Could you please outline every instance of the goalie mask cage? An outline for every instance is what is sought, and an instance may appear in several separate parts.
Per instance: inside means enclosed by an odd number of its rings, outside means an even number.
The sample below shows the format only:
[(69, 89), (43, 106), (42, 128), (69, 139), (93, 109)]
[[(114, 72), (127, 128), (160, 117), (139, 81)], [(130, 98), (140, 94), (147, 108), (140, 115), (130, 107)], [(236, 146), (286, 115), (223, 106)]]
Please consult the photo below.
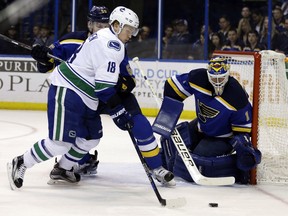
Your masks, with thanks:
[(253, 106), (252, 127), (252, 144), (262, 152), (262, 159), (257, 168), (251, 171), (250, 184), (263, 183), (275, 183), (288, 184), (288, 115), (288, 82), (286, 74), (285, 61), (285, 55), (269, 50), (264, 50), (259, 52), (232, 52), (218, 51), (213, 53), (213, 56), (221, 56), (226, 57), (231, 66), (230, 71), (230, 75), (236, 78), (247, 92), (249, 96), (249, 99)]

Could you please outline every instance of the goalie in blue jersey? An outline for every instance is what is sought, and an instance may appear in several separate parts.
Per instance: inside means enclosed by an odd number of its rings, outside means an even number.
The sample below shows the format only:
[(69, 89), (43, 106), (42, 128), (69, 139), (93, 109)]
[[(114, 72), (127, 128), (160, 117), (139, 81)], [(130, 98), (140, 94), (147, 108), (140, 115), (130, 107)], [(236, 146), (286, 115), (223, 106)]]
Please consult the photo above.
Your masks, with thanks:
[(175, 176), (179, 176), (188, 181), (193, 181), (186, 168), (181, 158), (177, 153), (169, 132), (172, 131), (182, 110), (178, 111), (176, 119), (171, 119), (173, 115), (168, 107), (179, 107), (178, 104), (194, 94), (195, 100), (195, 108), (197, 117), (190, 122), (185, 122), (181, 123), (176, 126), (192, 156), (199, 170), (204, 176), (211, 177), (235, 176), (237, 183), (249, 183), (249, 171), (261, 162), (261, 152), (253, 147), (251, 143), (250, 138), (252, 119), (252, 107), (248, 99), (248, 95), (236, 79), (229, 75), (230, 67), (226, 59), (220, 57), (216, 57), (209, 60), (208, 69), (203, 68), (191, 70), (190, 72), (168, 78), (164, 87), (164, 100), (160, 111), (153, 125), (154, 131), (162, 135), (161, 140), (163, 159), (168, 169), (174, 172)]

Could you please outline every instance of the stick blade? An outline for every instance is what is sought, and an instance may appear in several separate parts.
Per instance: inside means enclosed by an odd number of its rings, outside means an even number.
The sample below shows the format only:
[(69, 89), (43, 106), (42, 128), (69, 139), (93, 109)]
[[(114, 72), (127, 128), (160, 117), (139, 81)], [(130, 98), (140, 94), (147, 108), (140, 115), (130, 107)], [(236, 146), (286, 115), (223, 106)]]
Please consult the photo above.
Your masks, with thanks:
[(219, 177), (215, 178), (211, 177), (201, 177), (195, 180), (196, 185), (197, 184), (207, 186), (218, 186), (233, 185), (235, 182), (235, 178), (233, 177)]
[(179, 197), (181, 198), (171, 199), (166, 199), (165, 201), (165, 205), (163, 205), (163, 202), (162, 205), (165, 206), (168, 208), (179, 208), (185, 206), (186, 204), (187, 203), (185, 198), (183, 197)]

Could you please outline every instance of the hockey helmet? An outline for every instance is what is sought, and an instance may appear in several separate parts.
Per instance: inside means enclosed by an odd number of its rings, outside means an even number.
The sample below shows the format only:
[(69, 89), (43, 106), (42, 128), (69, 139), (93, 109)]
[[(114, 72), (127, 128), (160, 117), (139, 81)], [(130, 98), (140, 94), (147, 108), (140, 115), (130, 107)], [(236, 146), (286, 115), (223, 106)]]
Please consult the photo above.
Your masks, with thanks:
[(112, 12), (109, 19), (109, 24), (111, 25), (115, 22), (113, 21), (118, 21), (121, 29), (125, 26), (123, 25), (127, 25), (134, 28), (133, 29), (132, 35), (135, 36), (138, 34), (139, 30), (138, 28), (139, 24), (139, 19), (136, 13), (129, 9), (123, 6), (117, 6)]
[(215, 92), (216, 95), (220, 95), (223, 93), (224, 89), (225, 86), (229, 78), (230, 69), (230, 65), (227, 63), (227, 59), (220, 57), (214, 57), (216, 58), (212, 58), (209, 62), (207, 71), (209, 83), (210, 82), (214, 88)]
[(89, 12), (87, 17), (88, 21), (104, 23), (108, 23), (109, 21), (109, 11), (107, 7), (103, 6), (93, 6), (91, 10)]

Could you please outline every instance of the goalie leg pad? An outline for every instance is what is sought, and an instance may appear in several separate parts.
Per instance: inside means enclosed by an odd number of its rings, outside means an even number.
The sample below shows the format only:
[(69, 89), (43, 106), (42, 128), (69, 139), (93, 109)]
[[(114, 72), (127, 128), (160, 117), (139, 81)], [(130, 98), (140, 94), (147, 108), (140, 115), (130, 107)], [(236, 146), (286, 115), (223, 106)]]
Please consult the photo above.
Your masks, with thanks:
[[(177, 151), (175, 146), (171, 138), (169, 137), (168, 139), (163, 136), (162, 136), (160, 140), (162, 149), (162, 153), (161, 151), (162, 156), (163, 164), (166, 164), (166, 168), (171, 171), (173, 171), (173, 167), (175, 162), (175, 158)], [(179, 124), (176, 127), (183, 140), (183, 141), (187, 147), (188, 148), (190, 148), (192, 143), (189, 128), (189, 123), (187, 122), (183, 122)]]
[[(226, 155), (215, 157), (202, 157), (198, 155), (194, 154), (191, 154), (191, 155), (201, 174), (207, 177), (221, 177), (234, 176), (236, 180), (236, 182), (247, 183), (242, 181), (244, 179), (242, 175), (244, 174), (238, 169), (236, 164), (237, 162), (237, 158), (236, 154)], [(173, 169), (174, 175), (180, 177), (189, 182), (193, 182), (193, 181), (182, 160), (180, 156), (176, 154), (175, 163)]]
[(213, 157), (221, 155), (226, 155), (232, 152), (233, 150), (229, 142), (229, 138), (223, 138), (207, 137), (203, 137), (199, 142), (195, 148), (193, 149), (193, 153), (202, 156), (209, 157)]
[[(205, 176), (210, 177), (219, 177), (234, 176), (237, 183), (247, 184), (249, 180), (249, 172), (243, 172), (237, 168), (237, 155), (233, 154), (233, 155), (228, 154), (223, 156), (213, 157), (206, 157), (190, 153), (200, 172)], [(170, 138), (161, 137), (162, 157), (163, 163), (167, 169), (173, 172), (176, 176), (180, 177), (189, 182), (193, 182), (193, 181), (188, 171), (181, 158), (177, 153), (175, 146)], [(194, 120), (190, 122), (183, 122), (177, 125), (176, 127), (184, 142), (188, 149), (194, 149), (201, 139), (204, 143), (208, 141), (205, 138), (203, 141), (203, 134), (197, 132), (197, 120)], [(225, 151), (221, 148), (222, 153), (226, 151), (231, 151), (231, 146), (223, 145)], [(220, 143), (225, 141), (224, 140), (215, 140)], [(219, 152), (219, 147), (215, 151)]]
[(152, 126), (154, 132), (155, 132), (165, 137), (165, 138), (169, 138), (178, 120), (183, 109), (184, 104), (181, 102), (172, 98), (168, 97), (164, 97), (164, 99), (159, 112)]
[(167, 169), (173, 172), (174, 162), (175, 164), (176, 151), (175, 147), (172, 142), (171, 139), (166, 139), (162, 137), (161, 137), (160, 141), (161, 145), (161, 157), (163, 166)]

